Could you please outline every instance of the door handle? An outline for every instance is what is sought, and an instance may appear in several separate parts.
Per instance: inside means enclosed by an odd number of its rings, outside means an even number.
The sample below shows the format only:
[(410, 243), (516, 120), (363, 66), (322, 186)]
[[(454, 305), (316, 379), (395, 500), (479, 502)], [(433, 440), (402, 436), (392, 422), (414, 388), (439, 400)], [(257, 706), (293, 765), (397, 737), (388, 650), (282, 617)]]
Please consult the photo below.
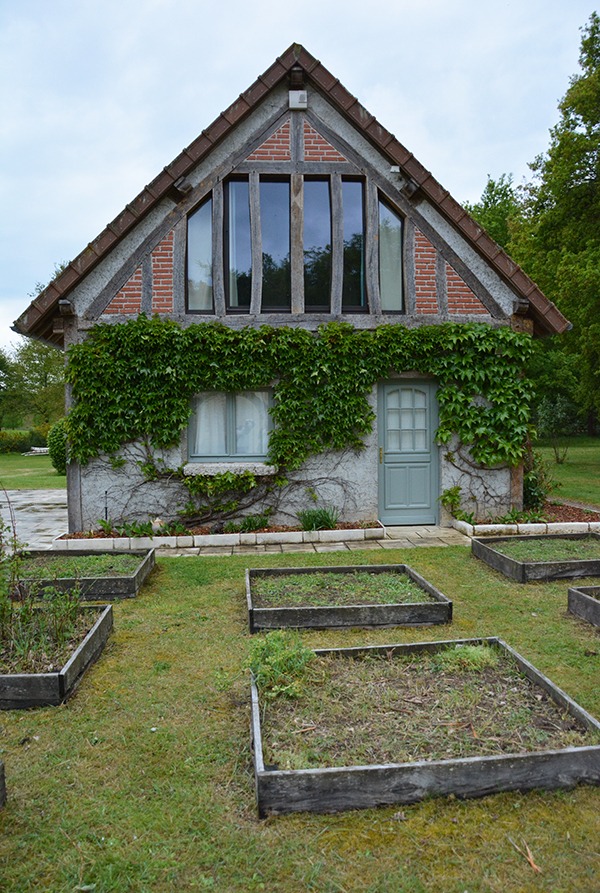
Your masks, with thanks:
[(383, 447), (380, 447), (379, 450), (379, 463), (382, 464), (383, 462)]

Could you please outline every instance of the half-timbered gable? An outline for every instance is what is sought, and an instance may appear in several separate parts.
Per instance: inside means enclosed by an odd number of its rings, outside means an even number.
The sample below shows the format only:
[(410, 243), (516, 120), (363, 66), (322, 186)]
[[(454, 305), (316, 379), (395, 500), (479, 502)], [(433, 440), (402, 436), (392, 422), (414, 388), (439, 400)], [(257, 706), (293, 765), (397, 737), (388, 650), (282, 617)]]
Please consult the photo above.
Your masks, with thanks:
[[(327, 322), (348, 322), (355, 330), (374, 330), (387, 323), (412, 328), (449, 322), (480, 322), (539, 335), (563, 331), (569, 324), (533, 283), (401, 144), (372, 117), (306, 49), (294, 45), (144, 189), (30, 305), (14, 326), (18, 332), (67, 348), (83, 341), (99, 322), (117, 326), (142, 314), (174, 321), (182, 327), (215, 321), (236, 330), (264, 326), (315, 329)], [(374, 389), (370, 402), (379, 419), (361, 454), (314, 461), (305, 471), (326, 480), (334, 462), (351, 495), (341, 514), (381, 517), (389, 523), (432, 523), (439, 518), (439, 492), (457, 480), (435, 444), (436, 381), (414, 369), (391, 374)], [(214, 474), (223, 468), (268, 473), (271, 395), (269, 387), (240, 393), (212, 391), (209, 386), (191, 400), (191, 421), (171, 459), (190, 474)], [(98, 493), (118, 491), (110, 516), (164, 513), (162, 495), (136, 502), (111, 480), (111, 466), (97, 461), (70, 469), (69, 486), (74, 494), (71, 527), (90, 525), (97, 511)], [(507, 508), (519, 501), (513, 470), (492, 471), (490, 508)]]

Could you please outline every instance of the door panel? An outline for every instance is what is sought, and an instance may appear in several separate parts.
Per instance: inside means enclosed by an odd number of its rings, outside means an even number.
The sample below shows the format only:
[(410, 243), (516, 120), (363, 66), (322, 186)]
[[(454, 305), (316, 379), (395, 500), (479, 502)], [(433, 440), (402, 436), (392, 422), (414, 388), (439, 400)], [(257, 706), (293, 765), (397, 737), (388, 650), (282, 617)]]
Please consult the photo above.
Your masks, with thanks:
[(381, 521), (386, 524), (436, 524), (438, 516), (438, 483), (437, 450), (433, 440), (437, 424), (437, 405), (435, 396), (436, 386), (431, 382), (399, 380), (381, 384), (379, 395), (379, 504)]

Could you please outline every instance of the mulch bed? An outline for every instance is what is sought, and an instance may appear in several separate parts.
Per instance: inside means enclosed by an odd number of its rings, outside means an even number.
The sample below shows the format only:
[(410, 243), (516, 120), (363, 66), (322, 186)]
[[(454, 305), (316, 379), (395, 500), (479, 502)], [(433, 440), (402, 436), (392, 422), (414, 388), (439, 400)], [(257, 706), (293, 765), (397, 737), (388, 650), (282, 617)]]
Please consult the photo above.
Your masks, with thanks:
[(544, 506), (543, 513), (545, 520), (550, 523), (590, 522), (600, 521), (600, 511), (595, 511), (561, 503), (546, 502)]

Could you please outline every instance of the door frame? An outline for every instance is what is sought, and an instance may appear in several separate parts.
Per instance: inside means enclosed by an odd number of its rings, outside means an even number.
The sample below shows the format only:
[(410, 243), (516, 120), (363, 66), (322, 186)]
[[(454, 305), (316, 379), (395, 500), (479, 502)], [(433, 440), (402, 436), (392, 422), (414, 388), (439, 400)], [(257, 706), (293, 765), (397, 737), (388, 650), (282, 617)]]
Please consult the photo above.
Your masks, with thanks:
[[(378, 382), (377, 407), (377, 428), (378, 496), (378, 508), (380, 521), (386, 526), (434, 526), (439, 524), (440, 510), (439, 501), (440, 489), (440, 467), (439, 448), (435, 440), (439, 417), (437, 397), (438, 384), (436, 380), (431, 378), (422, 378), (416, 375), (388, 379)], [(428, 447), (430, 474), (429, 481), (431, 497), (429, 506), (421, 510), (403, 509), (394, 513), (385, 509), (386, 502), (385, 421), (385, 393), (388, 386), (422, 387), (428, 391), (429, 442)], [(409, 517), (412, 511), (414, 518)]]

